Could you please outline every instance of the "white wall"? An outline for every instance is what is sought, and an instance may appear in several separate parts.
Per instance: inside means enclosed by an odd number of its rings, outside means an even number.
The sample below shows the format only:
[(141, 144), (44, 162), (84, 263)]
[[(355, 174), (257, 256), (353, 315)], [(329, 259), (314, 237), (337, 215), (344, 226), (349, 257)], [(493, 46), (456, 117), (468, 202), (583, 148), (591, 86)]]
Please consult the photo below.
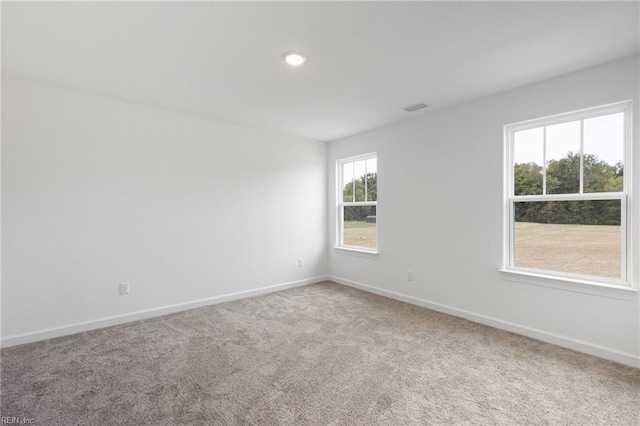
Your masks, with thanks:
[[(614, 293), (602, 296), (508, 281), (497, 271), (502, 265), (503, 163), (503, 126), (511, 123), (629, 99), (634, 100), (635, 174), (634, 178), (635, 220), (634, 243), (638, 255), (640, 150), (638, 146), (639, 75), (638, 56), (522, 88), (445, 110), (424, 113), (422, 117), (330, 143), (328, 159), (329, 179), (329, 245), (335, 245), (335, 163), (337, 159), (374, 151), (378, 151), (378, 205), (380, 254), (375, 258), (349, 255), (331, 247), (329, 254), (329, 271), (337, 281), (444, 311), (629, 364), (640, 366), (640, 311), (637, 293)], [(407, 282), (407, 270), (414, 271), (415, 281)], [(640, 277), (636, 261), (636, 285)]]
[[(12, 344), (111, 323), (103, 319), (122, 316), (114, 322), (135, 318), (132, 313), (239, 293), (254, 294), (256, 289), (287, 283), (301, 284), (326, 275), (326, 143), (313, 141), (48, 87), (3, 78), (2, 107), (2, 258), (2, 342)], [(128, 296), (118, 295), (118, 282), (129, 281), (132, 290)], [(304, 259), (304, 268), (298, 268), (298, 258)]]

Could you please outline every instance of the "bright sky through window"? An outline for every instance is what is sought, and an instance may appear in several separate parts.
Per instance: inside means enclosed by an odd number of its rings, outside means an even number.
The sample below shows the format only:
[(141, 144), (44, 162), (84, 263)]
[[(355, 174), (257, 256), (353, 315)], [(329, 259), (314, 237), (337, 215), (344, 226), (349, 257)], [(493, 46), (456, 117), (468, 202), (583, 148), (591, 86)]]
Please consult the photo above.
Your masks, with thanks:
[[(615, 165), (623, 160), (623, 146), (621, 142), (623, 138), (623, 112), (584, 120), (584, 153), (597, 155), (599, 159), (611, 165)], [(569, 151), (576, 153), (580, 153), (579, 136), (579, 122), (575, 121), (547, 127), (547, 150), (546, 161), (565, 157)], [(543, 127), (519, 132), (515, 143), (514, 163), (535, 163), (542, 166), (542, 153)]]

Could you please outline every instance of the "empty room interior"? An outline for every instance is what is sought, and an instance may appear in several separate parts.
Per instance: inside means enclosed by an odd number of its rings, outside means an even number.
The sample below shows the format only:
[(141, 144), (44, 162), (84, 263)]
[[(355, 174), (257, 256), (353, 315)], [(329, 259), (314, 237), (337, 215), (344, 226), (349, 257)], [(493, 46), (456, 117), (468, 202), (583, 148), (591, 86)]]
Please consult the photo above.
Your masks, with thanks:
[(640, 3), (636, 1), (487, 2), (1, 2), (1, 410), (0, 423), (43, 425), (540, 425), (640, 425)]

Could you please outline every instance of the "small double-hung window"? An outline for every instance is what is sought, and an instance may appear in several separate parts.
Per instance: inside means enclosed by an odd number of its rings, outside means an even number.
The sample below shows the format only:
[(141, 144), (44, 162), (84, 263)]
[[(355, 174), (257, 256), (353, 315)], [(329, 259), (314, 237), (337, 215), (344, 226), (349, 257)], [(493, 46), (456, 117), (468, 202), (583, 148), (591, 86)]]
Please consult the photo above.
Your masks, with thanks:
[(377, 157), (375, 153), (339, 160), (337, 164), (338, 177), (337, 194), (338, 216), (337, 225), (337, 247), (374, 253), (378, 251), (377, 234), (378, 215), (377, 210)]
[(505, 126), (506, 159), (505, 266), (507, 270), (610, 284), (630, 285), (631, 258), (630, 253), (630, 204), (627, 199), (630, 192), (630, 130), (631, 102), (626, 102)]

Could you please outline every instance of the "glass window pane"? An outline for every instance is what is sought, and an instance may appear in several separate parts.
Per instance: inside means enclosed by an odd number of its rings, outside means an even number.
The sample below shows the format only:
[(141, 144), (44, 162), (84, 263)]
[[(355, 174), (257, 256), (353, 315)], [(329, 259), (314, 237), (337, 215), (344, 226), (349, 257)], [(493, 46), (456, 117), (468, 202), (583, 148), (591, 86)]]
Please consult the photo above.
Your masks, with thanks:
[(546, 177), (546, 182), (547, 194), (560, 194), (579, 193), (580, 189), (580, 121), (574, 121), (546, 127), (546, 160), (547, 164)]
[(344, 186), (343, 191), (343, 202), (353, 202), (353, 189), (354, 163), (344, 163), (343, 166), (343, 182)]
[(624, 144), (624, 113), (617, 113), (584, 120), (583, 129), (584, 165), (584, 192), (618, 192), (623, 191), (623, 166)]
[(377, 159), (375, 158), (370, 159), (366, 160), (367, 188), (366, 201), (377, 201)]
[(377, 225), (376, 206), (344, 206), (343, 239), (343, 245), (350, 246), (374, 249), (377, 247)]
[(621, 278), (621, 200), (588, 200), (577, 201), (515, 202), (515, 223), (514, 227), (515, 241), (514, 266), (604, 277)]
[(543, 145), (544, 141), (543, 136), (543, 127), (522, 131), (514, 132), (514, 195), (539, 195), (543, 194)]
[(365, 160), (361, 160), (354, 163), (355, 188), (355, 201), (360, 202), (365, 201)]

